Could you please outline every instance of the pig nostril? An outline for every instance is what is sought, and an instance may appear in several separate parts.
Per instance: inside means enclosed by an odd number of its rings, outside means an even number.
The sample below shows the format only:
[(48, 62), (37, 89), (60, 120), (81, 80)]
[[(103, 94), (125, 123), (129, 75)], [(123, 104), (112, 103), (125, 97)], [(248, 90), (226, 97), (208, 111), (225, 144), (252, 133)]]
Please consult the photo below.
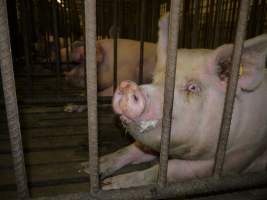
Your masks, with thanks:
[(138, 102), (138, 97), (135, 95), (133, 95), (134, 101), (137, 102)]

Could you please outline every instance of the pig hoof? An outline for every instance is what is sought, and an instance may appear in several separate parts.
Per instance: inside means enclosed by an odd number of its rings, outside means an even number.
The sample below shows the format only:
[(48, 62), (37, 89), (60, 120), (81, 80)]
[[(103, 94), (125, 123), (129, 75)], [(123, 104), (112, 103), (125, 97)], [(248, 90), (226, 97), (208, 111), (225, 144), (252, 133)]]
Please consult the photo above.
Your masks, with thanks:
[[(115, 163), (117, 162), (115, 161), (114, 163), (115, 158), (111, 156), (102, 156), (100, 159), (100, 172), (99, 170), (100, 175), (100, 179), (103, 179), (111, 175), (116, 171), (117, 167)], [(90, 165), (88, 161), (86, 162), (81, 163), (81, 169), (79, 169), (79, 172), (83, 172), (87, 174), (90, 174), (89, 165)]]
[(131, 172), (133, 173), (129, 173), (107, 178), (102, 182), (102, 189), (107, 190), (114, 189), (125, 188), (141, 186), (147, 184), (146, 182), (145, 184), (144, 174), (139, 172)]

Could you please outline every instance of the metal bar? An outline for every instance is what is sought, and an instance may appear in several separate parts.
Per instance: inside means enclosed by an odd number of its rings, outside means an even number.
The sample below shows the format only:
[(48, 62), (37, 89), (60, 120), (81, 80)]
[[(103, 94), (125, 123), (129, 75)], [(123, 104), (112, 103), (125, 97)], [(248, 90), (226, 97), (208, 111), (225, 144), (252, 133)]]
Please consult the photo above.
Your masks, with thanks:
[(242, 0), (240, 9), (239, 13), (239, 17), (238, 21), (234, 47), (233, 51), (231, 71), (229, 79), (227, 86), (227, 91), (225, 99), (224, 109), (222, 122), (220, 132), (217, 148), (215, 163), (213, 171), (215, 176), (219, 176), (222, 174), (225, 155), (230, 128), (234, 103), (237, 84), (239, 76), (239, 70), (240, 62), (243, 46), (243, 42), (245, 37), (247, 24), (247, 19), (249, 7), (249, 0)]
[(98, 130), (97, 123), (98, 125), (97, 118), (97, 86), (96, 55), (96, 0), (85, 0), (84, 8), (85, 18), (85, 33), (86, 55), (86, 61), (87, 93), (88, 118), (88, 128), (89, 150), (90, 176), (90, 188), (92, 193), (98, 192), (99, 188), (99, 175), (98, 170), (99, 172), (98, 155)]
[(21, 5), (22, 24), (23, 38), (23, 44), (25, 61), (25, 65), (27, 72), (27, 86), (28, 86), (27, 91), (31, 96), (32, 94), (32, 67), (30, 61), (30, 43), (28, 29), (27, 30), (28, 24), (28, 19), (26, 14), (28, 11), (27, 7), (26, 6), (26, 1), (22, 0), (20, 1)]
[(144, 38), (145, 28), (144, 24), (145, 18), (145, 10), (146, 0), (142, 0), (141, 5), (141, 10), (140, 15), (141, 13), (140, 21), (141, 19), (140, 26), (140, 53), (139, 68), (139, 72), (138, 83), (141, 84), (143, 83), (143, 68), (144, 52)]
[(118, 12), (118, 0), (114, 0), (113, 9), (113, 21), (114, 31), (114, 35), (113, 42), (114, 40), (113, 47), (113, 54), (114, 58), (113, 63), (113, 90), (115, 93), (115, 91), (117, 87), (117, 46), (118, 30), (118, 22), (117, 24), (118, 18), (117, 20)]
[(193, 18), (192, 37), (191, 42), (191, 46), (192, 48), (196, 48), (198, 43), (198, 41), (200, 34), (200, 28), (199, 28), (201, 23), (200, 18), (200, 0), (196, 0), (198, 1), (195, 1), (195, 5), (194, 3), (192, 4), (196, 6), (194, 8), (194, 14), (192, 13)]
[(71, 52), (69, 52), (70, 46), (68, 45), (70, 45), (68, 41), (68, 39), (69, 33), (68, 35), (69, 28), (67, 24), (67, 5), (65, 1), (64, 2), (62, 1), (61, 3), (62, 7), (63, 27), (65, 28), (64, 39), (64, 46), (66, 49), (66, 60), (65, 62), (67, 66), (67, 69), (70, 70), (70, 57), (69, 53)]
[(152, 5), (153, 6), (152, 13), (152, 29), (151, 27), (152, 31), (152, 40), (150, 41), (155, 42), (157, 41), (158, 22), (158, 21), (160, 13), (159, 14), (160, 10), (160, 2), (158, 1), (151, 1), (153, 2)]
[(60, 94), (61, 88), (61, 78), (60, 61), (60, 52), (58, 30), (58, 13), (57, 4), (57, 0), (52, 0), (52, 8), (53, 22), (54, 40), (56, 55), (56, 80), (57, 92), (57, 96), (61, 95)]
[(167, 56), (167, 61), (165, 81), (164, 99), (163, 112), (162, 131), (161, 140), (160, 161), (160, 165), (158, 179), (158, 183), (160, 187), (164, 187), (166, 185), (167, 181), (168, 156), (171, 127), (172, 111), (173, 106), (174, 90), (175, 85), (176, 67), (177, 50), (178, 34), (179, 21), (180, 1), (178, 0), (172, 0), (171, 3), (170, 21), (169, 32), (169, 36)]
[[(25, 105), (40, 104), (56, 104), (73, 103), (77, 103), (86, 104), (86, 97), (72, 96), (68, 97), (60, 96), (62, 97), (58, 97), (44, 96), (46, 97), (28, 98), (23, 98), (25, 97), (19, 98), (18, 96), (18, 103), (21, 104)], [(112, 97), (105, 96), (101, 96), (99, 97), (98, 98), (98, 102), (106, 104), (107, 103), (111, 103), (112, 101)], [(4, 105), (4, 101), (1, 101), (0, 99), (0, 106), (3, 105)]]
[(27, 179), (24, 160), (23, 150), (21, 136), (20, 126), (19, 119), (17, 102), (15, 84), (12, 59), (11, 50), (8, 22), (6, 2), (5, 0), (0, 0), (0, 36), (1, 34), (0, 43), (0, 62), (2, 81), (3, 89), (4, 93), (6, 110), (8, 123), (9, 133), (10, 138), (13, 161), (13, 163), (15, 174), (17, 189), (18, 196), (21, 200), (29, 197), (29, 190), (27, 184)]
[(267, 186), (267, 173), (266, 172), (262, 173), (258, 173), (246, 174), (242, 176), (238, 175), (224, 176), (219, 179), (215, 177), (210, 177), (202, 179), (196, 179), (191, 181), (187, 181), (182, 183), (172, 183), (168, 184), (168, 187), (160, 188), (155, 187), (157, 186), (147, 186), (123, 189), (104, 191), (100, 191), (96, 194), (93, 195), (89, 193), (79, 193), (67, 195), (61, 195), (54, 197), (45, 197), (34, 199), (37, 200), (57, 200), (78, 199), (82, 200), (86, 199), (117, 200), (122, 200), (129, 199), (133, 200), (142, 199), (166, 199), (175, 197), (180, 198), (191, 197), (199, 195), (215, 194), (221, 192), (237, 190), (253, 188), (258, 187), (262, 187)]
[(223, 11), (223, 0), (217, 0), (215, 7), (216, 11), (215, 9), (214, 20), (214, 28), (215, 32), (214, 37), (212, 41), (212, 47), (214, 47), (218, 46), (219, 42), (220, 29), (221, 25), (221, 15)]

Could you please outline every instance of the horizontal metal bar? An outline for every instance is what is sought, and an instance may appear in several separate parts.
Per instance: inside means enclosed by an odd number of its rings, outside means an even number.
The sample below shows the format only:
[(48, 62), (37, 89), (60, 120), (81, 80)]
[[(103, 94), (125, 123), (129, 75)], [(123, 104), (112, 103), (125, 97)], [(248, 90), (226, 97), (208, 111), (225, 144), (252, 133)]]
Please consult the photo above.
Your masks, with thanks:
[(203, 195), (214, 194), (227, 191), (230, 192), (243, 189), (248, 189), (258, 187), (267, 187), (267, 172), (262, 172), (260, 173), (255, 173), (245, 174), (241, 176), (237, 175), (225, 176), (219, 178), (215, 177), (211, 177), (179, 183), (168, 184), (165, 188), (158, 188), (155, 186), (148, 186), (117, 190), (101, 191), (93, 195), (89, 193), (80, 193), (65, 195), (61, 195), (53, 197), (47, 197), (37, 198), (33, 200), (60, 200), (77, 199), (81, 200), (85, 199), (89, 200), (93, 199), (110, 200), (125, 200), (132, 199), (130, 200), (141, 199), (165, 199), (175, 197), (182, 197), (184, 198), (189, 196), (192, 197), (199, 195)]
[[(73, 103), (77, 103), (86, 104), (86, 97), (75, 96), (73, 97), (46, 97), (28, 98), (24, 98), (18, 99), (18, 103), (21, 104), (25, 105), (34, 104), (56, 104)], [(112, 97), (98, 97), (98, 103), (103, 104), (111, 104), (112, 100)], [(0, 105), (4, 105), (4, 101), (2, 100), (0, 100)]]

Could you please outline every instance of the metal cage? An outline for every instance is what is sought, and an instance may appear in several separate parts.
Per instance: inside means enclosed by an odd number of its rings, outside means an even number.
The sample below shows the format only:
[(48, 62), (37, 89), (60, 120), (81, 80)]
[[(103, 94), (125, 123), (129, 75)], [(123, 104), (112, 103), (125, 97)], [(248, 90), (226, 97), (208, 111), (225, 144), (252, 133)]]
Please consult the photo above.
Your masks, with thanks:
[[(225, 103), (223, 117), (217, 151), (215, 160), (214, 173), (213, 177), (179, 183), (167, 183), (168, 150), (171, 126), (171, 118), (175, 77), (178, 35), (179, 21), (179, 8), (180, 0), (171, 0), (170, 23), (170, 30), (168, 52), (164, 102), (164, 112), (162, 134), (160, 158), (160, 168), (157, 184), (148, 186), (117, 190), (104, 191), (100, 189), (99, 177), (98, 154), (98, 146), (97, 109), (96, 71), (95, 56), (96, 26), (96, 0), (85, 0), (84, 11), (85, 9), (85, 28), (87, 87), (87, 94), (88, 116), (88, 130), (90, 171), (90, 193), (83, 193), (64, 195), (48, 198), (49, 197), (36, 198), (40, 200), (51, 199), (119, 199), (149, 199), (168, 198), (176, 196), (185, 197), (192, 195), (212, 194), (217, 192), (238, 190), (253, 187), (267, 186), (267, 176), (266, 172), (261, 173), (249, 174), (241, 176), (221, 176), (222, 168), (224, 161), (226, 147), (231, 121), (234, 99), (238, 77), (240, 58), (247, 25), (247, 19), (249, 8), (249, 0), (242, 0), (240, 5), (237, 29), (235, 38), (232, 69), (230, 76)], [(7, 15), (6, 0), (0, 0), (0, 59), (1, 71), (5, 100), (12, 151), (18, 194), (18, 199), (26, 199), (30, 198), (24, 162), (16, 95), (12, 60)], [(114, 42), (114, 48), (116, 48), (116, 36)], [(52, 15), (57, 15), (54, 11)], [(144, 28), (142, 24), (141, 32)], [(114, 85), (118, 84), (115, 81)], [(141, 52), (143, 47), (141, 45)]]

